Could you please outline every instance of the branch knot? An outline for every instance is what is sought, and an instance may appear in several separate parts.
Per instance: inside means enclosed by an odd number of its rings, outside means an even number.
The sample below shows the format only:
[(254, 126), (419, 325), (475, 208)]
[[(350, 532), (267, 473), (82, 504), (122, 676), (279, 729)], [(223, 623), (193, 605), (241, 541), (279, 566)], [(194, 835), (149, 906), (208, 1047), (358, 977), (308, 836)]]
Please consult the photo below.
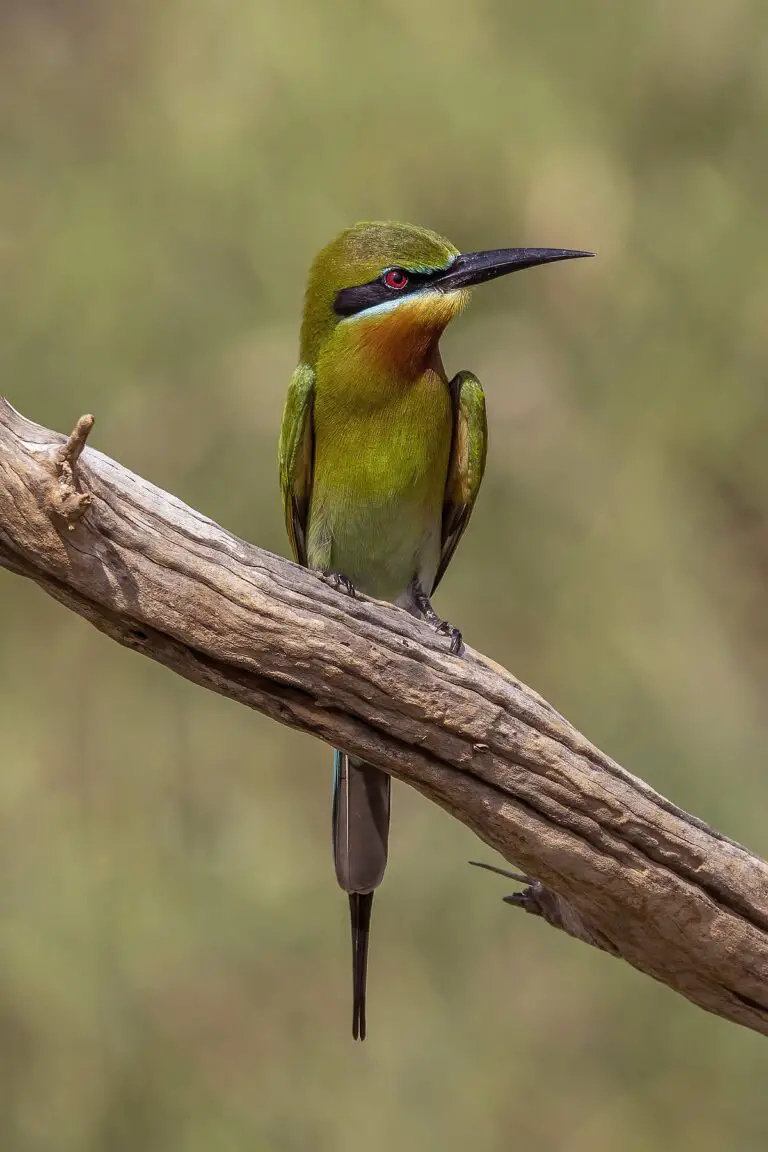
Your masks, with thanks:
[(73, 531), (76, 525), (92, 503), (92, 495), (83, 489), (78, 473), (78, 462), (94, 423), (94, 417), (89, 414), (80, 417), (73, 431), (65, 443), (55, 450), (54, 463), (56, 478), (47, 493), (47, 506), (49, 511), (65, 520), (69, 530)]

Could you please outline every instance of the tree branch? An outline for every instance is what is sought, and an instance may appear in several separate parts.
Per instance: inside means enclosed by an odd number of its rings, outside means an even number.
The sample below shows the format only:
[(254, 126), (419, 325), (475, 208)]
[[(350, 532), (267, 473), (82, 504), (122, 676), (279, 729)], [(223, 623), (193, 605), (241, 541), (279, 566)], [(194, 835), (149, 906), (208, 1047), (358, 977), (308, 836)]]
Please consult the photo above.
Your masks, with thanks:
[(202, 685), (385, 768), (436, 802), (536, 880), (509, 900), (571, 934), (621, 958), (713, 1013), (768, 1035), (768, 864), (675, 806), (596, 749), (543, 699), (493, 662), (469, 649), (460, 660), (449, 655), (444, 640), (404, 612), (371, 600), (346, 598), (303, 569), (237, 539), (206, 518), (91, 448), (83, 448), (93, 418), (83, 417), (69, 440), (24, 419), (0, 398), (0, 565), (28, 578), (114, 639)]

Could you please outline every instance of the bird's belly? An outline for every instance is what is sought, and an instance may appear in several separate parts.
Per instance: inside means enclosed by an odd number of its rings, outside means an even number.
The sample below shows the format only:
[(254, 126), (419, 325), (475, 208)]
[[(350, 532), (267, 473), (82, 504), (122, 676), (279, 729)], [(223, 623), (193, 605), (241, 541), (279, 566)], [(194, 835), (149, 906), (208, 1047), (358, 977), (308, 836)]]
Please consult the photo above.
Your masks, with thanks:
[(440, 559), (442, 511), (451, 435), (450, 408), (440, 418), (415, 426), (413, 422), (363, 420), (348, 424), (345, 431), (324, 439), (321, 425), (316, 441), (314, 487), (309, 527), (308, 556), (310, 566), (343, 573), (363, 592), (381, 599), (396, 600), (416, 576), (430, 589)]
[[(440, 517), (438, 508), (421, 507), (405, 500), (401, 503), (394, 500), (385, 505), (352, 501), (326, 519), (325, 528), (331, 535), (330, 558), (319, 567), (343, 573), (363, 592), (381, 599), (396, 600), (417, 576), (431, 586), (438, 565), (440, 542)], [(313, 532), (310, 528), (310, 565), (312, 561)]]

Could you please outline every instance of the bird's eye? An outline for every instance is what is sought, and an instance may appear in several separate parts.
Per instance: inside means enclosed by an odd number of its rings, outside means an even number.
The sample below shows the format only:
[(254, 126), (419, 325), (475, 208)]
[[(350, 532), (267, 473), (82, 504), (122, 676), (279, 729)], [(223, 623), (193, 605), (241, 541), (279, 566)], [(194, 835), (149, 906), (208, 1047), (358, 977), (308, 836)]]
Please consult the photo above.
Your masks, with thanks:
[(401, 268), (394, 268), (389, 270), (385, 273), (384, 280), (387, 287), (398, 291), (404, 289), (408, 283), (408, 276)]

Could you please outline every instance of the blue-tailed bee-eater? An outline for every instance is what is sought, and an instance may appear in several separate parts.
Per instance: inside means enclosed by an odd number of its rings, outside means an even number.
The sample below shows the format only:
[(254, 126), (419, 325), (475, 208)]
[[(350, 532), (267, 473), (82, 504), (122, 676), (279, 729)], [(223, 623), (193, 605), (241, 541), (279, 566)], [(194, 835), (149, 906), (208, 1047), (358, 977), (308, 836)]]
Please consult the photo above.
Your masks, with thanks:
[[(430, 602), (468, 523), (479, 490), (486, 462), (487, 430), (484, 394), (478, 379), (466, 370), (448, 379), (438, 345), (445, 327), (467, 304), (472, 286), (525, 268), (593, 254), (561, 249), (518, 248), (462, 253), (445, 239), (425, 228), (391, 222), (364, 222), (345, 230), (319, 253), (310, 269), (300, 336), (300, 361), (291, 380), (283, 418), (279, 451), (280, 479), (287, 529), (295, 561), (321, 573), (334, 587), (353, 596), (355, 589), (410, 610), (448, 638), (452, 654), (461, 654), (461, 632), (436, 614)], [(387, 860), (390, 808), (390, 778), (386, 773), (338, 750), (334, 752), (332, 817), (334, 861), (338, 883), (349, 895), (353, 948), (353, 1037), (365, 1039), (367, 953), (373, 893), (382, 880)]]

